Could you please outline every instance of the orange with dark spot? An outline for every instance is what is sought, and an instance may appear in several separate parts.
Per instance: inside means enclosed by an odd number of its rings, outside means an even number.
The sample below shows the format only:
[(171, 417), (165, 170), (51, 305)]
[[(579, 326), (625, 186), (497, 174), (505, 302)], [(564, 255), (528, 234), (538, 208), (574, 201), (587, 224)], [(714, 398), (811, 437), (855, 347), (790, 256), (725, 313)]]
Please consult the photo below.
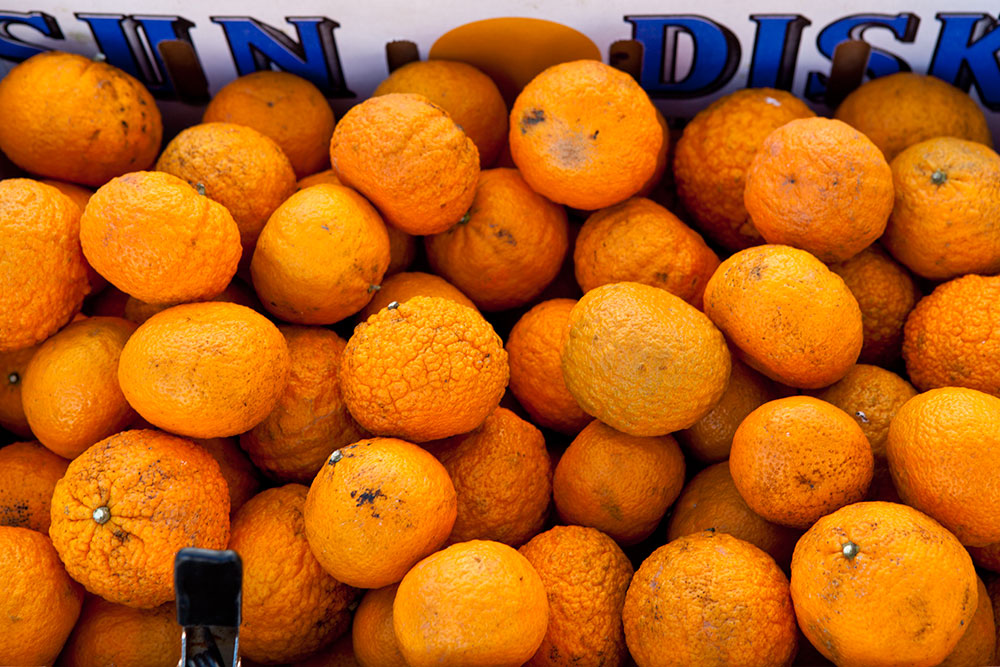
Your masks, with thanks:
[(69, 461), (55, 454), (37, 442), (18, 442), (0, 448), (0, 526), (8, 526), (28, 528), (47, 534), (50, 526), (50, 505), (55, 485), (65, 474)]
[(20, 437), (31, 438), (32, 434), (23, 410), (22, 397), (23, 382), (26, 369), (38, 346), (33, 346), (5, 352), (0, 352), (0, 428), (3, 428)]

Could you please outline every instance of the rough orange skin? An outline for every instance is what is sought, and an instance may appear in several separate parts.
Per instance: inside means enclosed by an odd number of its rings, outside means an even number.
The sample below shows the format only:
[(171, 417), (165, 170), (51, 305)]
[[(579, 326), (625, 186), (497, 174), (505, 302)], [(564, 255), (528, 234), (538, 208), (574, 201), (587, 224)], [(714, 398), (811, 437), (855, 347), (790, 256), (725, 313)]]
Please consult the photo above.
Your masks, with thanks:
[(984, 113), (967, 93), (936, 77), (907, 72), (901, 72), (868, 81), (848, 95), (836, 109), (836, 117), (861, 131), (874, 142), (890, 161), (903, 150), (916, 143), (939, 136), (959, 137), (992, 146), (993, 142)]
[(92, 317), (69, 325), (42, 344), (27, 367), (22, 390), (22, 401), (26, 417), (36, 438), (45, 446), (61, 457), (72, 459), (95, 443), (122, 430), (134, 419), (135, 413), (126, 401), (118, 382), (119, 359), (124, 345), (136, 328), (136, 324), (120, 318)]
[(444, 465), (454, 485), (457, 496), (457, 516), (448, 541), (452, 543), (478, 539), (497, 541), (516, 547), (530, 539), (540, 531), (547, 517), (552, 493), (552, 465), (543, 435), (538, 429), (506, 408), (498, 407), (479, 428), (469, 433), (425, 445), (427, 449)]
[(0, 571), (3, 575), (4, 584), (0, 589), (0, 665), (40, 665), (53, 663), (79, 616), (83, 599), (83, 589), (68, 576), (49, 538), (42, 533), (24, 528), (0, 526)]
[[(234, 278), (232, 282), (220, 293), (209, 300), (239, 304), (255, 310), (261, 311), (262, 307), (253, 290), (238, 278)], [(157, 313), (178, 304), (151, 304), (129, 296), (124, 305), (123, 317), (137, 324), (141, 324)]]
[(563, 454), (556, 467), (553, 479), (553, 498), (560, 517), (567, 523), (595, 527), (624, 545), (639, 543), (651, 534), (683, 487), (685, 476), (684, 457), (672, 436), (642, 437), (624, 434), (596, 420), (580, 432)]
[(438, 549), (448, 537), (456, 518), (456, 492), (445, 468), (428, 452), (411, 443), (393, 438), (372, 438), (335, 450), (312, 483), (305, 505), (305, 531), (313, 553), (324, 569), (338, 580), (359, 588), (377, 588), (398, 582), (416, 562)]
[(809, 396), (792, 396), (765, 403), (747, 416), (735, 433), (729, 463), (733, 480), (741, 495), (753, 511), (769, 521), (805, 530), (820, 517), (848, 504), (864, 499), (870, 486), (874, 467), (872, 450), (862, 429), (848, 414), (831, 404)]
[(994, 274), (1000, 271), (1000, 232), (992, 222), (1000, 216), (1000, 156), (988, 147), (976, 142), (947, 137), (938, 137), (910, 146), (892, 161), (892, 173), (895, 190), (895, 203), (882, 242), (894, 257), (917, 275), (936, 280), (945, 280), (971, 273)]
[(787, 579), (771, 557), (753, 545), (723, 533), (706, 532), (681, 537), (654, 551), (642, 564), (633, 577), (626, 596), (623, 612), (625, 637), (632, 656), (640, 666), (738, 664), (789, 665), (797, 651), (797, 631)]
[(286, 342), (277, 327), (261, 315), (243, 306), (220, 302), (177, 305), (153, 316), (137, 329), (123, 349), (119, 363), (118, 378), (123, 393), (131, 406), (150, 423), (174, 433), (199, 438), (226, 437), (245, 432), (263, 421), (279, 401), (286, 382), (290, 361)]
[(977, 577), (977, 593), (978, 601), (975, 613), (966, 630), (956, 647), (938, 667), (974, 667), (993, 664), (996, 646), (996, 631), (994, 609), (987, 590), (982, 580)]
[(174, 598), (173, 577), (174, 555), (179, 549), (190, 546), (223, 550), (229, 539), (229, 504), (227, 484), (212, 456), (194, 442), (153, 430), (135, 430), (122, 432), (94, 445), (71, 462), (65, 476), (57, 483), (52, 499), (50, 536), (69, 574), (91, 592), (117, 604), (150, 609)]
[(33, 56), (12, 69), (0, 83), (0, 117), (4, 118), (0, 133), (0, 149), (16, 164), (27, 171), (41, 176), (97, 187), (124, 173), (148, 168), (156, 158), (162, 138), (162, 123), (160, 113), (151, 94), (138, 80), (114, 66), (75, 54), (51, 51)]
[(50, 503), (55, 485), (65, 473), (69, 461), (55, 454), (37, 442), (17, 442), (0, 448), (0, 526), (25, 527), (48, 535), (50, 520)]
[(410, 667), (429, 667), (433, 665), (472, 667), (515, 667), (521, 665), (533, 655), (545, 636), (549, 615), (546, 590), (539, 575), (527, 559), (509, 546), (495, 542), (475, 540), (454, 545), (424, 559), (406, 574), (399, 586), (393, 606), (393, 625), (401, 653)]
[(367, 435), (351, 416), (342, 398), (339, 368), (346, 342), (332, 331), (317, 327), (281, 326), (280, 330), (287, 343), (291, 361), (286, 385), (277, 404), (263, 421), (240, 436), (240, 444), (258, 466), (271, 477), (283, 481), (293, 481), (307, 484), (311, 482), (334, 449), (351, 444)]
[(25, 371), (38, 346), (34, 346), (6, 352), (0, 352), (0, 428), (3, 428), (20, 437), (29, 438), (33, 437), (23, 410), (22, 399), (22, 391)]
[(309, 489), (296, 483), (266, 490), (251, 499), (234, 515), (229, 548), (240, 554), (243, 565), (243, 608), (240, 632), (240, 652), (253, 660), (268, 663), (285, 663), (306, 657), (324, 647), (350, 627), (350, 606), (357, 595), (355, 591), (327, 574), (312, 554), (305, 535), (303, 511)]
[(476, 305), (460, 290), (445, 279), (437, 275), (421, 272), (401, 272), (385, 278), (372, 299), (358, 314), (358, 322), (364, 321), (393, 302), (403, 303), (415, 296), (439, 297), (446, 298), (474, 309)]
[(481, 166), (487, 167), (493, 164), (505, 143), (507, 131), (507, 106), (496, 85), (490, 77), (471, 65), (462, 62), (446, 60), (428, 60), (411, 62), (393, 71), (387, 79), (383, 80), (373, 92), (373, 96), (395, 93), (410, 93), (422, 95), (445, 110), (472, 140), (478, 149)]
[(857, 364), (838, 382), (816, 394), (818, 398), (834, 405), (842, 410), (857, 422), (871, 446), (874, 457), (884, 463), (889, 426), (901, 406), (918, 393), (912, 385), (896, 374), (879, 367), (865, 364)]
[(448, 230), (425, 238), (425, 247), (431, 268), (466, 294), (484, 311), (497, 311), (520, 306), (533, 301), (558, 274), (569, 247), (569, 228), (564, 208), (533, 192), (516, 169), (500, 168), (480, 172), (474, 200), (465, 216)]
[(627, 652), (621, 618), (626, 593), (633, 574), (633, 568), (627, 557), (613, 540), (596, 529), (578, 526), (557, 526), (536, 536), (518, 550), (539, 573), (545, 588), (549, 605), (549, 622), (545, 637), (532, 658), (525, 664), (530, 666), (614, 667), (625, 663)]
[(78, 621), (60, 656), (59, 664), (68, 667), (104, 667), (111, 665), (118, 667), (174, 667), (180, 659), (180, 641), (182, 629), (177, 622), (175, 604), (167, 603), (153, 609), (138, 609), (111, 603), (96, 596), (88, 596)]
[(881, 236), (893, 206), (893, 177), (888, 164), (876, 146), (865, 136), (843, 122), (824, 118), (805, 118), (791, 121), (775, 130), (765, 138), (747, 170), (744, 203), (756, 229), (768, 243), (788, 245), (806, 250), (825, 262), (843, 261), (855, 255)]
[(247, 456), (239, 447), (235, 438), (212, 438), (210, 439), (195, 439), (195, 443), (205, 449), (218, 463), (222, 476), (226, 480), (230, 499), (230, 514), (235, 513), (243, 504), (257, 493), (261, 485), (260, 475)]
[(829, 385), (843, 377), (856, 361), (863, 342), (862, 316), (858, 304), (843, 280), (808, 252), (781, 245), (764, 245), (737, 252), (723, 262), (709, 281), (704, 296), (704, 311), (712, 321), (740, 351), (743, 361), (772, 379), (792, 387), (817, 388)]
[(355, 613), (351, 632), (356, 660), (361, 667), (407, 667), (399, 648), (394, 632), (392, 611), (398, 584), (368, 591), (362, 600)]
[(136, 298), (151, 303), (173, 303), (209, 299), (223, 291), (233, 278), (241, 252), (238, 227), (224, 206), (202, 195), (181, 179), (163, 172), (135, 172), (116, 178), (99, 188), (92, 197), (80, 221), (80, 238), (87, 261), (114, 286)]
[(969, 275), (939, 285), (931, 294), (921, 299), (906, 321), (904, 329), (903, 356), (911, 382), (920, 390), (951, 386), (967, 387), (1000, 396), (1000, 311), (996, 306), (1000, 293), (1000, 277)]
[(900, 408), (890, 426), (887, 450), (889, 464), (895, 486), (904, 502), (928, 514), (941, 523), (964, 544), (980, 548), (1000, 541), (1000, 488), (996, 473), (1000, 466), (1000, 398), (971, 389), (948, 387), (928, 391), (911, 399)]
[(762, 243), (762, 239), (749, 217), (743, 200), (746, 172), (758, 148), (772, 131), (794, 119), (811, 117), (815, 115), (802, 101), (785, 91), (768, 88), (739, 89), (717, 100), (697, 114), (686, 126), (676, 146), (673, 162), (673, 171), (678, 194), (686, 209), (693, 215), (699, 229), (723, 248), (734, 251)]
[(728, 382), (731, 364), (729, 352), (722, 334), (705, 315), (679, 298), (662, 289), (632, 282), (605, 285), (591, 290), (580, 299), (570, 313), (569, 333), (562, 351), (562, 370), (567, 389), (584, 411), (619, 431), (638, 436), (662, 435), (691, 426), (705, 415), (721, 398)]
[(299, 179), (320, 171), (329, 166), (327, 148), (335, 123), (334, 114), (323, 94), (314, 84), (298, 76), (284, 72), (265, 70), (242, 76), (232, 81), (219, 90), (206, 107), (202, 122), (225, 122), (248, 126), (274, 140), (289, 159)]
[(977, 603), (976, 576), (971, 559), (956, 538), (931, 518), (907, 506), (882, 502), (865, 502), (849, 505), (819, 520), (797, 541), (791, 568), (791, 593), (798, 623), (806, 637), (826, 658), (844, 667), (906, 664), (920, 666), (938, 665), (954, 648), (974, 615)]
[(894, 260), (878, 245), (872, 245), (846, 261), (829, 265), (830, 269), (842, 278), (857, 301), (862, 315), (863, 345), (858, 359), (859, 363), (885, 365), (893, 363), (900, 357), (903, 338), (903, 327), (907, 317), (921, 297), (921, 293), (908, 271)]
[(204, 187), (206, 196), (224, 205), (238, 226), (245, 260), (249, 260), (261, 230), (274, 210), (296, 190), (296, 175), (289, 160), (273, 140), (250, 127), (228, 123), (204, 123), (183, 129), (166, 147), (156, 162), (155, 169), (172, 174), (195, 186), (200, 183)]
[(29, 179), (0, 180), (0, 353), (29, 347), (44, 340), (68, 322), (80, 308), (89, 288), (86, 276), (86, 264), (80, 245), (80, 210), (72, 201), (54, 188)]
[(582, 410), (566, 387), (561, 368), (561, 353), (569, 329), (570, 313), (577, 300), (561, 298), (543, 301), (532, 308), (519, 319), (508, 336), (506, 347), (509, 357), (511, 391), (536, 424), (569, 435), (575, 435), (593, 419)]
[(300, 324), (332, 324), (354, 314), (370, 301), (388, 266), (390, 259), (389, 239), (383, 222), (377, 211), (361, 196), (345, 186), (317, 185), (295, 193), (279, 206), (271, 216), (260, 235), (250, 266), (254, 286), (265, 308), (280, 319)]
[(697, 460), (710, 463), (724, 460), (729, 457), (733, 437), (740, 424), (747, 415), (762, 404), (778, 397), (777, 389), (770, 380), (749, 367), (734, 356), (729, 382), (723, 396), (710, 411), (689, 428), (676, 432), (676, 438)]
[(578, 60), (554, 65), (541, 72), (524, 87), (513, 104), (510, 115), (509, 145), (513, 160), (531, 188), (552, 201), (585, 210), (595, 210), (620, 202), (637, 193), (653, 176), (665, 136), (657, 119), (656, 110), (645, 92), (630, 75), (595, 60)]
[[(52, 179), (41, 179), (39, 182), (52, 186), (68, 197), (76, 203), (82, 213), (94, 191), (75, 184)], [(108, 285), (107, 281), (88, 264), (86, 266), (87, 277), (91, 295), (98, 293)]]
[(509, 378), (507, 354), (499, 337), (486, 320), (473, 309), (441, 297), (415, 297), (393, 309), (385, 308), (357, 326), (345, 349), (341, 364), (342, 396), (351, 414), (362, 427), (374, 434), (396, 436), (420, 442), (466, 433), (482, 424), (498, 405)]
[(421, 95), (394, 93), (368, 99), (352, 108), (337, 124), (330, 145), (330, 155), (334, 171), (344, 184), (356, 189), (376, 205), (388, 223), (409, 234), (434, 234), (444, 231), (460, 220), (473, 202), (479, 171), (479, 155), (474, 143), (445, 111)]

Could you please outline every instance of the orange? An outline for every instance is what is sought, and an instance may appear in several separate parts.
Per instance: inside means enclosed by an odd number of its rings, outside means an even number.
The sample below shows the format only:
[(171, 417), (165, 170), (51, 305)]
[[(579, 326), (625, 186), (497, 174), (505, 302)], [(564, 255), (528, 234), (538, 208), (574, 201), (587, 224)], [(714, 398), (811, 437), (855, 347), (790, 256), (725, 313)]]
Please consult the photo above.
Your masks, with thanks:
[(596, 420), (580, 432), (563, 454), (556, 467), (553, 480), (553, 498), (560, 517), (567, 523), (595, 527), (622, 544), (636, 544), (651, 534), (683, 487), (685, 476), (685, 460), (674, 438), (668, 435), (643, 437), (624, 434)]
[(705, 291), (704, 311), (712, 321), (740, 351), (743, 361), (772, 379), (792, 387), (817, 388), (829, 385), (843, 377), (856, 361), (863, 342), (862, 318), (858, 304), (843, 280), (808, 252), (781, 245), (764, 245), (737, 252), (723, 262), (709, 281)]
[(903, 327), (907, 317), (921, 297), (921, 293), (908, 271), (894, 260), (879, 245), (872, 245), (848, 260), (830, 265), (830, 269), (842, 278), (861, 309), (863, 342), (858, 361), (862, 363), (885, 365), (896, 361), (900, 357), (903, 338)]
[(250, 267), (254, 286), (265, 308), (280, 319), (301, 324), (332, 324), (352, 315), (368, 303), (384, 275), (390, 260), (389, 242), (384, 223), (376, 210), (361, 196), (349, 188), (331, 185), (316, 185), (295, 193), (276, 209), (260, 234)]
[(484, 310), (491, 311), (504, 310), (523, 305), (535, 299), (558, 273), (569, 247), (567, 218), (564, 209), (532, 191), (516, 169), (491, 169), (480, 173), (474, 200), (464, 217), (449, 229), (424, 239), (428, 260), (432, 270), (452, 283)]
[(473, 309), (441, 297), (414, 297), (404, 303), (384, 309), (357, 326), (345, 349), (341, 364), (342, 396), (351, 414), (362, 427), (374, 434), (396, 436), (420, 442), (466, 433), (482, 424), (498, 405), (509, 377), (507, 358), (501, 340), (487, 321)]
[(977, 566), (991, 571), (1000, 573), (1000, 541), (980, 548), (974, 547), (968, 547), (969, 552)]
[(428, 667), (432, 665), (472, 667), (517, 667), (533, 656), (545, 636), (549, 615), (549, 607), (543, 582), (528, 560), (512, 548), (497, 542), (475, 540), (453, 545), (420, 561), (405, 576), (399, 586), (393, 606), (393, 625), (401, 653), (410, 667)]
[(816, 115), (802, 101), (785, 91), (768, 88), (747, 88), (725, 95), (697, 113), (685, 127), (676, 147), (673, 163), (673, 172), (679, 197), (705, 235), (727, 250), (734, 251), (764, 242), (749, 217), (744, 202), (746, 173), (758, 148), (772, 131), (792, 120)]
[(390, 249), (390, 263), (385, 275), (391, 275), (407, 270), (414, 262), (417, 255), (417, 241), (415, 237), (402, 231), (388, 224), (386, 228), (389, 237)]
[(613, 540), (596, 529), (577, 526), (557, 526), (536, 536), (518, 550), (539, 573), (545, 587), (549, 604), (549, 621), (545, 637), (534, 655), (526, 664), (533, 667), (620, 665), (625, 663), (627, 654), (621, 618), (626, 593), (633, 574), (633, 568), (627, 557)]
[(977, 601), (976, 576), (972, 562), (962, 545), (936, 521), (907, 506), (882, 502), (865, 502), (849, 505), (817, 521), (798, 542), (794, 551), (791, 570), (791, 593), (799, 625), (810, 642), (827, 658), (844, 667), (910, 664), (925, 667), (938, 664), (954, 649), (975, 613)]
[(407, 667), (399, 648), (394, 632), (392, 611), (398, 584), (394, 584), (383, 588), (368, 591), (358, 607), (353, 619), (352, 634), (354, 651), (358, 664), (364, 667)]
[(871, 447), (861, 428), (848, 414), (831, 404), (809, 396), (791, 396), (766, 403), (747, 415), (735, 433), (729, 462), (733, 481), (750, 508), (766, 520), (804, 530), (819, 518), (845, 505), (863, 500), (868, 491), (873, 473), (874, 461)]
[(373, 96), (395, 93), (410, 93), (422, 95), (446, 111), (475, 144), (479, 152), (481, 165), (485, 167), (493, 164), (505, 142), (507, 131), (507, 107), (495, 83), (485, 74), (471, 65), (462, 62), (447, 60), (413, 61), (397, 69), (375, 89)]
[(438, 297), (446, 298), (474, 309), (476, 305), (460, 290), (445, 279), (437, 275), (421, 272), (401, 272), (385, 278), (371, 300), (358, 314), (358, 322), (364, 321), (393, 302), (404, 303), (414, 296)]
[(344, 184), (355, 188), (376, 205), (388, 223), (409, 234), (432, 234), (444, 231), (460, 220), (473, 202), (479, 170), (479, 156), (475, 145), (444, 110), (421, 95), (394, 93), (368, 99), (349, 110), (336, 126), (330, 145), (330, 153), (333, 169)]
[(97, 187), (126, 172), (145, 169), (152, 165), (160, 148), (163, 128), (160, 113), (151, 94), (138, 80), (108, 63), (60, 51), (47, 51), (29, 58), (10, 70), (0, 84), (0, 117), (4, 118), (0, 133), (0, 149), (22, 169), (46, 177)]
[(141, 416), (156, 426), (177, 434), (200, 438), (226, 437), (247, 431), (265, 419), (277, 403), (285, 386), (290, 361), (286, 342), (277, 327), (255, 311), (240, 305), (220, 302), (177, 305), (153, 316), (137, 329), (122, 350), (118, 372), (121, 389), (129, 403)]
[(971, 389), (948, 387), (928, 391), (908, 400), (898, 411), (890, 426), (887, 449), (889, 465), (895, 485), (903, 501), (939, 521), (964, 544), (980, 548), (1000, 541), (1000, 488), (996, 473), (1000, 466), (1000, 398)]
[(551, 66), (532, 79), (519, 94), (510, 113), (509, 145), (514, 162), (531, 188), (552, 201), (580, 209), (593, 210), (616, 204), (636, 194), (653, 176), (665, 137), (657, 118), (656, 110), (646, 93), (630, 75), (595, 60), (577, 60)]
[(967, 93), (936, 77), (908, 72), (901, 72), (868, 81), (856, 89), (843, 100), (836, 111), (836, 117), (861, 131), (874, 142), (890, 161), (904, 149), (916, 143), (939, 136), (958, 137), (975, 141), (991, 146), (993, 142), (983, 111)]
[[(236, 277), (221, 293), (209, 300), (239, 304), (258, 311), (262, 308), (253, 290)], [(154, 304), (145, 302), (130, 296), (124, 305), (123, 317), (137, 324), (141, 324), (157, 313), (178, 304)]]
[(285, 663), (309, 656), (334, 640), (350, 627), (349, 608), (357, 593), (327, 574), (312, 554), (305, 534), (303, 510), (309, 489), (296, 483), (266, 490), (251, 499), (234, 515), (229, 548), (240, 554), (243, 567), (243, 607), (240, 631), (240, 653), (251, 659), (267, 663)]
[(731, 362), (724, 336), (703, 313), (665, 290), (633, 282), (607, 284), (591, 290), (580, 299), (570, 313), (569, 333), (562, 351), (562, 371), (567, 388), (583, 410), (615, 429), (636, 436), (662, 435), (691, 426), (705, 415), (722, 397), (730, 374)]
[(86, 263), (79, 243), (80, 211), (72, 201), (54, 188), (29, 179), (7, 179), (0, 181), (0, 353), (29, 347), (44, 340), (68, 322), (80, 308), (89, 288), (86, 276)]
[[(94, 191), (90, 189), (74, 184), (62, 181), (50, 179), (42, 179), (38, 182), (52, 186), (68, 197), (76, 203), (82, 213)], [(90, 294), (92, 295), (104, 289), (108, 285), (107, 281), (88, 264), (86, 266), (87, 280), (90, 287)]]
[(219, 90), (206, 107), (202, 122), (226, 122), (250, 127), (275, 141), (289, 159), (298, 179), (318, 172), (329, 166), (327, 148), (334, 126), (334, 115), (322, 92), (308, 80), (286, 72), (265, 70), (242, 76), (232, 81)]
[(506, 408), (498, 407), (479, 428), (469, 433), (425, 445), (427, 449), (444, 465), (454, 485), (457, 497), (457, 516), (449, 538), (450, 543), (479, 539), (501, 542), (517, 548), (540, 531), (547, 517), (552, 494), (552, 466), (543, 435), (538, 429)]
[(216, 461), (227, 484), (230, 502), (230, 514), (235, 513), (243, 504), (257, 493), (261, 484), (258, 472), (246, 455), (239, 447), (235, 438), (213, 438), (209, 439), (198, 439), (193, 442), (205, 449)]
[(765, 138), (747, 170), (744, 203), (756, 229), (768, 243), (788, 245), (806, 250), (825, 262), (843, 261), (855, 255), (881, 236), (893, 206), (893, 177), (888, 164), (877, 147), (865, 136), (843, 122), (824, 118), (795, 119), (777, 129)]
[(285, 325), (279, 328), (288, 346), (290, 364), (287, 382), (277, 404), (264, 420), (240, 436), (240, 444), (257, 466), (275, 480), (310, 483), (326, 461), (332, 450), (355, 442), (367, 435), (350, 415), (342, 398), (339, 368), (346, 342), (335, 333), (323, 328)]
[(163, 172), (136, 172), (111, 180), (93, 195), (80, 221), (80, 239), (88, 262), (113, 285), (137, 299), (151, 303), (174, 303), (212, 298), (225, 289), (235, 273), (241, 250), (238, 227), (224, 206), (202, 195), (181, 179)]
[(72, 459), (95, 443), (124, 429), (136, 415), (127, 402), (118, 384), (118, 364), (123, 347), (136, 328), (136, 324), (120, 318), (93, 317), (69, 325), (42, 344), (27, 367), (22, 390), (22, 401), (26, 417), (36, 438), (45, 446), (61, 457)]
[(173, 599), (173, 562), (176, 551), (189, 546), (213, 549), (224, 549), (230, 535), (228, 488), (212, 455), (192, 442), (150, 429), (121, 432), (94, 445), (71, 462), (64, 477), (57, 484), (52, 499), (50, 536), (69, 574), (91, 592), (113, 602), (139, 608), (151, 608)]
[(296, 667), (362, 667), (355, 656), (351, 634), (347, 632), (327, 648), (315, 654), (309, 658), (295, 663)]
[(182, 628), (177, 624), (175, 604), (168, 603), (152, 609), (137, 609), (108, 602), (97, 596), (89, 596), (85, 602), (80, 618), (60, 656), (60, 664), (66, 667), (104, 667), (110, 665), (117, 667), (175, 667), (180, 659), (180, 640)]
[(0, 589), (0, 665), (29, 665), (52, 664), (77, 621), (83, 600), (83, 589), (67, 575), (49, 538), (41, 533), (24, 528), (0, 526), (0, 570), (3, 574), (4, 585)]
[(996, 640), (996, 631), (994, 609), (987, 590), (982, 580), (977, 577), (977, 596), (978, 602), (975, 613), (965, 632), (954, 649), (939, 667), (972, 667), (992, 664), (995, 658)]
[(433, 456), (416, 445), (393, 438), (372, 438), (335, 450), (312, 482), (304, 509), (306, 535), (313, 553), (324, 569), (339, 581), (361, 588), (377, 588), (398, 582), (416, 562), (438, 549), (447, 539), (456, 518), (456, 492), (446, 470)]
[(511, 391), (536, 424), (569, 435), (575, 435), (592, 420), (580, 407), (566, 387), (561, 368), (561, 353), (569, 328), (570, 313), (577, 300), (560, 298), (540, 302), (523, 315), (512, 328), (507, 340), (506, 347), (509, 357)]
[(642, 564), (633, 577), (626, 596), (623, 612), (624, 629), (628, 648), (639, 666), (733, 664), (788, 665), (797, 649), (797, 630), (786, 576), (768, 555), (753, 545), (724, 533), (706, 532), (681, 537), (654, 551)]
[(70, 462), (58, 456), (36, 442), (18, 442), (0, 448), (0, 526), (26, 527), (48, 535), (50, 520), (50, 503), (56, 483), (65, 473)]
[(0, 427), (5, 429), (16, 435), (27, 438), (33, 437), (24, 413), (22, 401), (22, 393), (25, 371), (38, 346), (34, 346), (0, 353)]
[(339, 185), (343, 185), (333, 169), (328, 169), (300, 178), (296, 184), (296, 190), (301, 190), (311, 186), (320, 184)]

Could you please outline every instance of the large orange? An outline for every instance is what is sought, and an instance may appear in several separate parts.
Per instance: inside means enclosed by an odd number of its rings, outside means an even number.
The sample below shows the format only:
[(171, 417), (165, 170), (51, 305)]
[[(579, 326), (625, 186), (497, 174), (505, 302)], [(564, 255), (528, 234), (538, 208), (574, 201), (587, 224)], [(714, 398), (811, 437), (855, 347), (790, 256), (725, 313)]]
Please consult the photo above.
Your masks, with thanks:
[(18, 442), (0, 448), (0, 526), (24, 527), (47, 534), (51, 521), (50, 510), (51, 500), (56, 483), (65, 473), (70, 462), (55, 454), (37, 442)]
[(60, 656), (59, 664), (68, 667), (175, 667), (180, 659), (182, 627), (178, 625), (175, 604), (167, 603), (152, 609), (138, 609), (111, 603), (97, 596), (88, 596), (78, 621)]

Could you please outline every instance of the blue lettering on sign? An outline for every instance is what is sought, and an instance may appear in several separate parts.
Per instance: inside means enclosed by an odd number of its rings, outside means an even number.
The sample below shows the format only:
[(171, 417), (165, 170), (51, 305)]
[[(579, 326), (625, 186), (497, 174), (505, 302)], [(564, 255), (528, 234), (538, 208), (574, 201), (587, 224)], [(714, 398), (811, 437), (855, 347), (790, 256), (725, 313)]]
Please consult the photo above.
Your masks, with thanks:
[[(724, 86), (733, 76), (739, 63), (741, 51), (738, 41), (731, 31), (714, 21), (700, 16), (685, 15), (653, 16), (633, 15), (623, 19), (633, 25), (633, 38), (643, 45), (643, 54), (640, 84), (652, 97), (685, 98), (697, 97), (708, 94)], [(693, 41), (694, 46), (690, 71), (680, 79), (676, 70), (678, 33), (686, 33)]]
[(786, 90), (791, 90), (803, 28), (811, 24), (809, 20), (799, 14), (759, 14), (750, 16), (751, 20), (757, 23), (757, 28), (748, 78), (748, 87), (768, 87)]
[(33, 12), (23, 13), (7, 11), (0, 13), (0, 58), (20, 62), (32, 56), (47, 50), (27, 43), (11, 35), (8, 28), (12, 24), (20, 24), (30, 26), (46, 37), (57, 39), (65, 39), (55, 19), (50, 15), (40, 12)]
[(998, 69), (997, 52), (1000, 48), (1000, 32), (993, 18), (985, 14), (959, 13), (940, 13), (936, 15), (942, 26), (929, 69), (930, 74), (950, 82), (966, 91), (974, 84), (983, 105), (994, 111), (1000, 110), (1000, 69)]
[(354, 97), (353, 93), (347, 89), (333, 34), (339, 24), (325, 17), (286, 17), (286, 21), (295, 26), (300, 41), (295, 42), (278, 29), (249, 17), (211, 17), (212, 21), (222, 26), (239, 76), (274, 67), (298, 75), (311, 81), (328, 97)]

